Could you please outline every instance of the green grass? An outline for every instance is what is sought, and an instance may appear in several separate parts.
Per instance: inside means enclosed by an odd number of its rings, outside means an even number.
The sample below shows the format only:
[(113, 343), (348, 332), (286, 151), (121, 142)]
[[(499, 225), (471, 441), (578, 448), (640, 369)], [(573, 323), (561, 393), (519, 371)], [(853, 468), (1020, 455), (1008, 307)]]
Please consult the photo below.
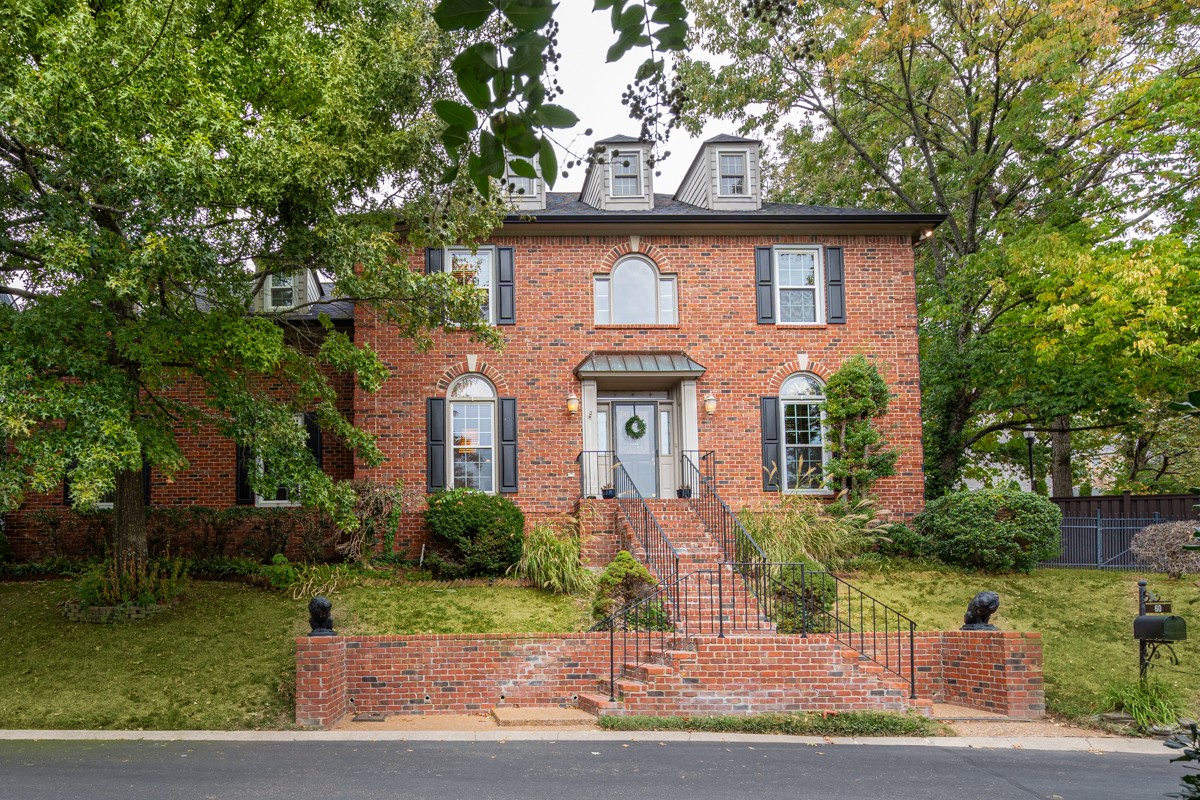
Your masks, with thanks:
[[(292, 600), (288, 594), (227, 583), (192, 581), (181, 606), (137, 623), (95, 625), (67, 622), (58, 605), (73, 596), (68, 580), (0, 583), (0, 605), (8, 622), (0, 657), (0, 729), (273, 729), (291, 726), (294, 706), (294, 637), (308, 633), (306, 602)], [(335, 628), (346, 634), (480, 633), (503, 631), (560, 632), (580, 630), (586, 614), (573, 599), (535, 590), (492, 587), (453, 588), (361, 586), (344, 589), (333, 596)]]
[(682, 716), (660, 717), (641, 716), (601, 717), (598, 723), (602, 729), (629, 731), (682, 731), (829, 736), (942, 736), (954, 734), (944, 725), (921, 715), (878, 712), (850, 712), (826, 715), (807, 713), (781, 713), (744, 716), (686, 717)]
[(1001, 607), (991, 621), (1002, 629), (1040, 632), (1043, 636), (1045, 683), (1048, 711), (1076, 720), (1105, 709), (1107, 689), (1114, 684), (1137, 680), (1138, 646), (1132, 635), (1132, 624), (1137, 608), (1137, 579), (1144, 576), (1159, 597), (1175, 602), (1174, 612), (1188, 620), (1194, 637), (1175, 648), (1182, 664), (1174, 668), (1163, 658), (1151, 672), (1153, 677), (1176, 688), (1188, 706), (1195, 709), (1200, 683), (1200, 591), (1193, 579), (1173, 581), (1162, 575), (1086, 570), (1036, 570), (1032, 573), (995, 576), (952, 571), (929, 570), (854, 574), (846, 580), (915, 620), (919, 629), (958, 629), (969, 600), (980, 590), (993, 590), (1001, 595)]

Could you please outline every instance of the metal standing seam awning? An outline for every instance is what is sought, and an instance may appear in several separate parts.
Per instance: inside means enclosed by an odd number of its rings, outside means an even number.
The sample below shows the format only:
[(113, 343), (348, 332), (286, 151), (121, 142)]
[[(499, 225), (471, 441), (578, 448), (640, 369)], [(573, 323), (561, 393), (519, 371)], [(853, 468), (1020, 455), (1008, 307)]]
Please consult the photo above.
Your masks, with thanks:
[(706, 372), (706, 368), (693, 360), (682, 352), (629, 352), (591, 353), (573, 370), (580, 379), (635, 377), (669, 379), (698, 378)]

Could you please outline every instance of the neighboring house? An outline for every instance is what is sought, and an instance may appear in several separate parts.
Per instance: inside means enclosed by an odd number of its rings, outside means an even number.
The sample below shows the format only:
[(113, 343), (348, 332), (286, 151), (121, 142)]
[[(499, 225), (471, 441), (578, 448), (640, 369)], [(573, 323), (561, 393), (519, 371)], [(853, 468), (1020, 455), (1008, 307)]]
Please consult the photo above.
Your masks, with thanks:
[[(722, 135), (703, 143), (675, 195), (656, 194), (648, 143), (620, 136), (601, 141), (607, 159), (589, 168), (580, 194), (547, 192), (541, 180), (515, 179), (514, 212), (475, 252), (464, 248), (425, 251), (413, 269), (460, 271), (488, 292), (486, 312), (507, 341), (499, 353), (470, 342), (468, 333), (438, 332), (428, 352), (366, 315), (332, 302), (327, 309), (384, 359), (393, 376), (379, 393), (368, 395), (340, 379), (345, 412), (377, 438), (386, 460), (378, 469), (354, 465), (345, 450), (313, 433), (313, 445), (326, 470), (339, 477), (366, 477), (427, 491), (463, 486), (510, 495), (532, 519), (575, 513), (580, 498), (601, 494), (618, 461), (645, 497), (673, 497), (687, 476), (685, 458), (711, 465), (721, 497), (736, 510), (790, 493), (829, 496), (820, 484), (826, 453), (819, 412), (824, 383), (846, 357), (860, 352), (874, 360), (895, 396), (883, 428), (900, 453), (895, 475), (876, 484), (883, 508), (904, 519), (921, 510), (923, 492), (914, 251), (942, 216), (762, 202), (758, 141)], [(217, 446), (202, 434), (182, 443), (192, 467), (169, 484), (151, 481), (152, 504), (281, 504), (287, 498), (253, 498), (240, 479), (235, 446)], [(267, 308), (286, 306), (323, 290), (316, 277), (272, 283), (261, 300)], [(419, 514), (411, 514), (397, 543), (411, 552), (422, 542)], [(60, 497), (30, 503), (54, 506)]]

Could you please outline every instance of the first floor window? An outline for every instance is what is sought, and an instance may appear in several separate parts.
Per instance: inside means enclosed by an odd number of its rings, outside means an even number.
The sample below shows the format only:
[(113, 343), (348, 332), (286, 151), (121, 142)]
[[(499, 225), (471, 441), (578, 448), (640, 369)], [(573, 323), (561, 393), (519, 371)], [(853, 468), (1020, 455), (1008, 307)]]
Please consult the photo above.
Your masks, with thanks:
[[(295, 487), (283, 486), (278, 486), (273, 494), (268, 496), (255, 495), (255, 505), (261, 507), (291, 507), (300, 505), (299, 495)], [(256, 458), (264, 475), (271, 476), (270, 464), (261, 457)], [(293, 416), (297, 425), (302, 427), (306, 424), (304, 414), (300, 413)]]
[(495, 465), (496, 395), (494, 388), (487, 380), (477, 375), (466, 375), (455, 381), (450, 387), (449, 396), (450, 485), (491, 493), (495, 492)]
[(797, 493), (823, 490), (825, 453), (820, 405), (824, 399), (823, 386), (815, 376), (804, 374), (790, 376), (784, 383), (780, 393), (784, 474), (784, 491)]

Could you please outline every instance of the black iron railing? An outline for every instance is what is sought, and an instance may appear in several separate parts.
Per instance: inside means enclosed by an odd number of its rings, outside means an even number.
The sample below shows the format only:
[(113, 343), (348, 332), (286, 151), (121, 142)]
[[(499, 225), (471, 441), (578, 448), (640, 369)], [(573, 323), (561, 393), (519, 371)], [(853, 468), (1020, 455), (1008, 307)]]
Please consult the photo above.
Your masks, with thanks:
[[(717, 543), (726, 562), (747, 562), (755, 560), (767, 561), (766, 555), (716, 491), (715, 482), (711, 474), (712, 452), (701, 454), (692, 451), (681, 456), (681, 483), (692, 488), (688, 506), (698, 515), (709, 534)], [(703, 468), (702, 464), (708, 465), (707, 471)], [(692, 456), (700, 456), (695, 461)]]
[(679, 579), (679, 554), (646, 503), (645, 499), (626, 469), (619, 461), (615, 461), (612, 468), (616, 499), (621, 512), (629, 523), (635, 540), (643, 549), (647, 562), (662, 584), (671, 586)]
[(772, 563), (757, 560), (729, 565), (741, 576), (757, 603), (759, 615), (764, 625), (781, 634), (826, 634), (871, 659), (888, 671), (908, 681), (911, 696), (915, 698), (915, 669), (914, 646), (916, 625), (913, 620), (832, 574), (808, 569), (804, 564)]
[(635, 667), (653, 660), (669, 649), (688, 647), (693, 637), (703, 634), (724, 635), (724, 621), (719, 611), (724, 590), (721, 570), (697, 570), (671, 582), (661, 584), (644, 597), (633, 602), (592, 627), (590, 631), (609, 631), (609, 681), (610, 699), (615, 699), (617, 675), (626, 668)]
[(577, 458), (580, 468), (580, 496), (584, 498), (599, 498), (607, 494), (615, 495), (614, 480), (614, 465), (616, 461), (615, 455), (612, 451), (603, 450), (599, 451), (582, 451)]
[[(698, 468), (702, 476), (715, 484), (715, 459), (713, 451), (685, 450), (681, 452), (681, 459), (690, 461), (694, 466)], [(685, 464), (681, 474), (680, 486), (691, 486)]]

